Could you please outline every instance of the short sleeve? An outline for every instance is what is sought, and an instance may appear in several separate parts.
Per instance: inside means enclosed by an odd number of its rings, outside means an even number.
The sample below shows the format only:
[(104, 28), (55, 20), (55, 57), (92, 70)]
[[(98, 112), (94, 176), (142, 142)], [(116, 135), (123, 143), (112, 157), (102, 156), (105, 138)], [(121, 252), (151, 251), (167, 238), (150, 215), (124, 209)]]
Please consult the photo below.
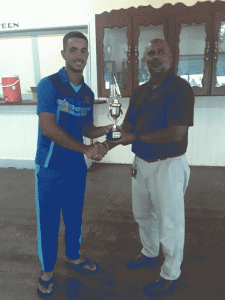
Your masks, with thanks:
[(195, 99), (193, 91), (190, 85), (186, 82), (181, 81), (183, 82), (177, 82), (173, 89), (173, 92), (169, 95), (169, 99), (167, 99), (167, 125), (180, 125), (193, 126), (194, 110), (194, 103)]
[(37, 87), (37, 114), (42, 112), (46, 112), (54, 114), (56, 114), (57, 107), (57, 103), (55, 98), (56, 94), (56, 92), (52, 84), (48, 78), (43, 78), (39, 83)]

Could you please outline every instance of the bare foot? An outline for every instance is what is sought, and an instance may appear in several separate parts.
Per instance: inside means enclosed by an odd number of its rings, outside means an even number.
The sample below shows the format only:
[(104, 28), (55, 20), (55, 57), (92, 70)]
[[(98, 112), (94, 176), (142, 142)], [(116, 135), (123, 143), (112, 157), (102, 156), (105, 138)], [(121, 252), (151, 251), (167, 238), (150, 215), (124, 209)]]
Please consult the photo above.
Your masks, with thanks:
[[(83, 268), (91, 271), (95, 271), (97, 268), (97, 267), (92, 261), (90, 265), (88, 262), (87, 262), (86, 266), (85, 264)], [(80, 257), (80, 258), (76, 260), (72, 260), (68, 258), (67, 259), (68, 262), (71, 263), (75, 263), (73, 264), (77, 265), (86, 261), (86, 259), (82, 257)]]
[[(47, 287), (49, 288), (47, 288), (38, 282), (38, 287), (41, 292), (47, 294), (51, 293), (53, 287), (53, 283), (52, 283)], [(47, 281), (51, 279), (53, 275), (53, 271), (51, 272), (47, 272), (43, 271), (43, 273), (41, 277), (41, 278), (43, 281)]]

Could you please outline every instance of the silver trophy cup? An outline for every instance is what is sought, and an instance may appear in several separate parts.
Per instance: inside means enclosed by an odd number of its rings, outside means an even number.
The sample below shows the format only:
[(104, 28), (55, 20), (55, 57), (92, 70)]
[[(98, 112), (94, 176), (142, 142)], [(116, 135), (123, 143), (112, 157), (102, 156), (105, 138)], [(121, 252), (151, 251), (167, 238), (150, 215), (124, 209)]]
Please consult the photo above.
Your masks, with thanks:
[(115, 84), (116, 85), (111, 85), (110, 92), (110, 98), (112, 98), (113, 99), (109, 106), (108, 117), (113, 123), (113, 126), (111, 130), (107, 135), (107, 139), (110, 140), (114, 141), (120, 139), (121, 137), (121, 133), (118, 129), (117, 126), (117, 122), (119, 118), (123, 115), (122, 106), (119, 102), (119, 100), (115, 97), (121, 97), (120, 91), (115, 77), (114, 76)]

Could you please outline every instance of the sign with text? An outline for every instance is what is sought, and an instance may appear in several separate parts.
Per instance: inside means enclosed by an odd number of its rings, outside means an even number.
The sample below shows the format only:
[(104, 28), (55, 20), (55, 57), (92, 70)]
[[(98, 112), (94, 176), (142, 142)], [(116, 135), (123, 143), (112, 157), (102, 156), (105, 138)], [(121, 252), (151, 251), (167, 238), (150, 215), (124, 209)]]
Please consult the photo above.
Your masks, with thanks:
[(18, 22), (16, 23), (13, 22), (9, 23), (0, 23), (0, 29), (12, 29), (19, 28), (19, 23)]

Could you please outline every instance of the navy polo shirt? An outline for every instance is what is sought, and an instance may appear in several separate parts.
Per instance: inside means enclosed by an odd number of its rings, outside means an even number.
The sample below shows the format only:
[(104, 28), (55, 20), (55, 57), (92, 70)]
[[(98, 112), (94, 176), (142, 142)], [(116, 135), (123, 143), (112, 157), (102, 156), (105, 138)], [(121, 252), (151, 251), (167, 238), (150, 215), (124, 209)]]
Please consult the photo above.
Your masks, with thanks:
[[(193, 126), (194, 102), (195, 98), (191, 87), (187, 81), (173, 74), (169, 71), (161, 85), (153, 90), (151, 80), (137, 88), (131, 98), (130, 102), (124, 121), (132, 124), (131, 132), (138, 134), (146, 134), (169, 127), (171, 125), (180, 125)], [(139, 157), (143, 159), (156, 159), (179, 156), (186, 152), (188, 141), (188, 132), (181, 142), (177, 142), (162, 144), (145, 143), (139, 140), (135, 140), (132, 145), (132, 151)]]
[[(76, 87), (70, 82), (68, 77), (64, 68), (61, 68), (59, 72), (50, 76), (43, 78), (39, 83), (37, 87), (37, 113), (46, 112), (55, 114), (57, 123), (66, 133), (74, 139), (80, 142), (83, 142), (83, 130), (88, 124), (93, 123), (93, 111), (94, 95), (90, 88), (84, 83), (84, 79), (82, 78), (81, 86)], [(35, 162), (41, 166), (57, 170), (73, 170), (85, 166), (84, 154), (70, 150), (57, 144), (42, 134), (39, 124), (38, 133), (38, 139), (36, 157)]]

